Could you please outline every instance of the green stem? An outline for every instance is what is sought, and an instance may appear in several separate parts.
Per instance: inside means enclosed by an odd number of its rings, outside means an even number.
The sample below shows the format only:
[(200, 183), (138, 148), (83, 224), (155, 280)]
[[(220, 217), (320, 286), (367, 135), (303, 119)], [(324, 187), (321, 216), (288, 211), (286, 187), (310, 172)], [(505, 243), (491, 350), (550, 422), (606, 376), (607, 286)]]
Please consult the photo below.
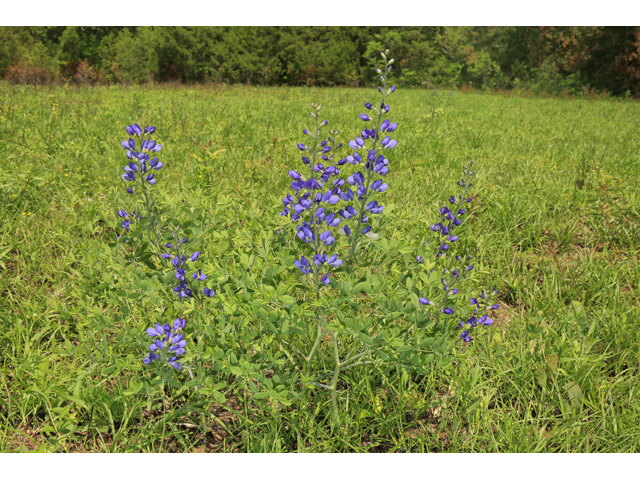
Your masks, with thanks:
[[(346, 260), (346, 263), (350, 274), (353, 268), (354, 259), (358, 243), (360, 240), (360, 230), (363, 224), (365, 213), (364, 209), (370, 194), (369, 188), (373, 174), (373, 166), (367, 171), (366, 186), (366, 191), (361, 200), (357, 220), (356, 227), (352, 235), (350, 250)], [(379, 109), (377, 122), (375, 125), (376, 134), (373, 139), (372, 149), (375, 151), (377, 142), (378, 142), (380, 136), (379, 127), (380, 126), (383, 112), (382, 108)], [(383, 105), (386, 98), (386, 85), (388, 61), (385, 59), (385, 73), (383, 77), (382, 103)]]
[(341, 364), (339, 358), (337, 338), (334, 332), (331, 335), (333, 341), (334, 351), (335, 356), (336, 368), (334, 372), (331, 384), (331, 396), (332, 404), (333, 416), (336, 426), (339, 426), (340, 420), (337, 402), (337, 384), (339, 379), (341, 368)]
[(308, 356), (305, 357), (305, 375), (308, 379), (311, 374), (311, 363), (318, 347), (322, 339), (327, 334), (328, 330), (323, 333), (322, 331), (323, 321), (321, 314), (318, 318), (318, 322), (317, 333), (316, 339)]

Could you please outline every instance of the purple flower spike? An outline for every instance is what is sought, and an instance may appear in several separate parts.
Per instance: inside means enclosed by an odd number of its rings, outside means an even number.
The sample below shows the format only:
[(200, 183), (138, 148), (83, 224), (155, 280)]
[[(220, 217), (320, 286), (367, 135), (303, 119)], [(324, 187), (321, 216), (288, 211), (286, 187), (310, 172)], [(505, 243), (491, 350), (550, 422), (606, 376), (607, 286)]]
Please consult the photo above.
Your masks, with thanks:
[(195, 251), (190, 258), (191, 261), (196, 261), (198, 258), (200, 254), (199, 251)]
[(298, 143), (297, 146), (298, 149), (302, 151), (308, 150), (307, 149), (307, 148), (304, 144), (300, 143)]
[(430, 305), (431, 303), (428, 299), (421, 297), (419, 297), (419, 302), (424, 305)]
[(136, 135), (138, 135), (142, 134), (142, 130), (139, 125), (134, 123), (134, 124), (131, 125), (131, 127), (133, 131)]
[[(166, 324), (160, 325), (156, 323), (154, 328), (149, 328), (147, 331), (148, 334), (155, 338), (149, 348), (151, 354), (142, 361), (146, 365), (150, 364), (153, 360), (158, 360), (161, 354), (174, 368), (177, 358), (185, 353), (185, 349), (187, 342), (183, 337), (181, 330), (184, 329), (186, 323), (185, 320), (178, 318), (173, 323), (173, 327)], [(170, 348), (165, 349), (166, 345)]]
[(443, 313), (450, 315), (454, 313), (454, 310), (452, 308), (448, 307), (444, 309), (443, 308)]
[(363, 113), (362, 112), (359, 116), (361, 120), (365, 121), (369, 121), (372, 119), (369, 116)]

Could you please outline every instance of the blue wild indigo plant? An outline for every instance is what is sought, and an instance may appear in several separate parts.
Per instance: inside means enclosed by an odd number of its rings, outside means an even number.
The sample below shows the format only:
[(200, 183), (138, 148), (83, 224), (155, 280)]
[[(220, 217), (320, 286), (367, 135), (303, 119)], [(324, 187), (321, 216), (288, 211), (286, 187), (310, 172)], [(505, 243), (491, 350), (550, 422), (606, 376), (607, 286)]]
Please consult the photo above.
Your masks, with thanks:
[[(420, 311), (416, 318), (417, 325), (429, 314), (436, 325), (439, 318), (457, 318), (458, 322), (454, 329), (463, 329), (460, 338), (465, 342), (471, 342), (470, 330), (482, 325), (488, 326), (493, 324), (486, 311), (498, 309), (497, 303), (489, 306), (484, 290), (476, 297), (468, 298), (469, 304), (455, 315), (460, 303), (462, 289), (468, 288), (474, 268), (473, 258), (466, 249), (463, 255), (456, 246), (460, 244), (461, 227), (464, 218), (468, 218), (468, 208), (473, 199), (468, 194), (469, 189), (473, 186), (472, 179), (477, 173), (471, 169), (473, 162), (468, 167), (463, 165), (463, 178), (456, 183), (462, 191), (456, 195), (452, 195), (439, 208), (440, 221), (429, 226), (432, 235), (427, 245), (431, 244), (433, 248), (434, 262), (432, 272), (440, 274), (441, 291), (436, 301), (419, 296)], [(416, 259), (420, 265), (424, 263), (423, 257), (419, 254)], [(495, 289), (490, 296), (497, 294)]]
[[(167, 208), (159, 208), (154, 190), (158, 180), (156, 172), (160, 171), (164, 165), (157, 157), (149, 158), (162, 150), (162, 145), (150, 137), (156, 132), (156, 127), (148, 125), (143, 129), (137, 123), (125, 127), (130, 138), (121, 142), (128, 160), (121, 178), (127, 183), (126, 192), (127, 206), (118, 211), (117, 215), (122, 219), (121, 226), (126, 232), (118, 239), (126, 244), (132, 239), (131, 249), (137, 254), (132, 259), (135, 263), (136, 257), (155, 271), (160, 270), (164, 278), (171, 274), (165, 268), (173, 269), (173, 277), (175, 284), (172, 296), (167, 296), (169, 301), (176, 299), (186, 301), (194, 299), (200, 304), (214, 296), (215, 292), (207, 286), (203, 286), (207, 277), (197, 265), (200, 255), (199, 251), (188, 253), (188, 238), (182, 234), (176, 217), (180, 212), (171, 211)], [(166, 323), (161, 324), (156, 322), (154, 327), (147, 328), (147, 334), (155, 338), (149, 347), (150, 353), (144, 360), (144, 364), (149, 365), (155, 360), (178, 370), (182, 370), (182, 364), (176, 360), (185, 353), (186, 341), (185, 334), (186, 320), (177, 317), (170, 326)], [(146, 251), (146, 244), (151, 245), (152, 251), (151, 257)], [(196, 310), (196, 316), (199, 321), (199, 310)], [(193, 265), (192, 270), (188, 271), (189, 265)]]
[[(394, 60), (387, 58), (388, 51), (381, 54), (385, 65), (375, 71), (379, 74), (381, 99), (374, 103), (364, 102), (366, 113), (359, 113), (359, 119), (368, 125), (360, 134), (348, 142), (351, 152), (336, 162), (337, 131), (330, 131), (328, 137), (321, 132), (328, 122), (319, 118), (320, 107), (315, 105), (311, 116), (315, 122), (314, 128), (302, 130), (312, 138), (307, 145), (299, 143), (305, 171), (289, 171), (294, 192), (285, 196), (280, 216), (286, 216), (296, 223), (296, 236), (312, 251), (293, 260), (294, 266), (311, 281), (306, 283), (314, 293), (313, 311), (316, 328), (304, 328), (303, 321), (298, 331), (306, 332), (305, 349), (293, 347), (303, 361), (304, 383), (330, 391), (334, 422), (338, 423), (340, 417), (337, 402), (338, 382), (343, 371), (360, 365), (378, 364), (387, 372), (402, 370), (427, 372), (433, 363), (447, 364), (452, 358), (456, 343), (451, 338), (451, 332), (463, 328), (459, 338), (466, 342), (472, 341), (470, 331), (477, 326), (493, 324), (487, 313), (498, 305), (487, 306), (485, 293), (467, 298), (472, 283), (474, 266), (467, 252), (461, 256), (459, 238), (470, 198), (468, 194), (474, 172), (464, 166), (465, 177), (457, 184), (463, 191), (439, 208), (440, 221), (431, 226), (432, 237), (426, 246), (430, 249), (415, 257), (421, 269), (415, 283), (412, 271), (406, 274), (407, 293), (414, 307), (399, 300), (397, 286), (381, 281), (371, 268), (372, 256), (358, 247), (364, 241), (375, 242), (379, 238), (372, 220), (384, 212), (380, 196), (390, 188), (384, 179), (391, 167), (385, 153), (399, 144), (391, 135), (398, 127), (387, 116), (390, 110), (388, 96), (396, 91), (396, 86), (388, 88), (387, 82)], [(356, 305), (358, 292), (366, 292), (373, 303), (369, 308), (386, 313), (385, 318), (375, 320), (375, 315), (362, 314), (357, 318), (343, 305)], [(413, 321), (403, 320), (402, 313), (414, 308)], [(322, 347), (322, 340), (328, 335), (331, 346)], [(325, 361), (313, 361), (320, 351)], [(365, 269), (363, 282), (359, 259)], [(321, 383), (328, 376), (331, 383)], [(346, 172), (350, 165), (356, 171)], [(325, 367), (332, 360), (333, 367)]]
[[(305, 276), (311, 276), (309, 285), (314, 292), (316, 329), (309, 331), (308, 354), (296, 349), (303, 360), (305, 381), (313, 385), (330, 391), (334, 421), (339, 422), (337, 399), (337, 385), (342, 371), (364, 363), (365, 350), (356, 352), (358, 345), (352, 342), (350, 353), (341, 356), (338, 337), (341, 329), (338, 324), (328, 320), (336, 309), (321, 296), (322, 288), (331, 286), (331, 280), (342, 267), (352, 270), (357, 258), (357, 248), (363, 236), (375, 240), (369, 215), (380, 215), (384, 209), (377, 197), (388, 189), (388, 184), (382, 181), (389, 170), (389, 161), (382, 152), (394, 148), (398, 142), (389, 135), (396, 130), (398, 125), (383, 117), (391, 110), (386, 98), (396, 90), (395, 85), (387, 90), (387, 80), (395, 60), (387, 58), (388, 51), (381, 54), (384, 61), (383, 69), (377, 69), (381, 85), (378, 89), (382, 98), (374, 104), (365, 101), (364, 106), (372, 114), (360, 113), (359, 118), (370, 126), (348, 143), (352, 152), (336, 162), (336, 152), (344, 145), (336, 141), (339, 130), (329, 130), (328, 136), (323, 135), (323, 128), (328, 125), (328, 120), (320, 120), (321, 105), (312, 104), (313, 110), (310, 115), (314, 122), (313, 129), (303, 129), (304, 134), (311, 137), (308, 145), (298, 142), (297, 147), (302, 153), (303, 173), (293, 170), (289, 171), (293, 193), (283, 197), (284, 208), (279, 216), (289, 216), (296, 225), (296, 237), (312, 250), (292, 263)], [(314, 358), (325, 336), (329, 336), (333, 349), (334, 371), (313, 373)], [(347, 238), (348, 253), (344, 259), (339, 256), (341, 242), (336, 242), (336, 235)], [(358, 169), (349, 175), (340, 172), (348, 163)], [(331, 379), (330, 386), (317, 381), (329, 375)], [(347, 337), (358, 338), (352, 330)]]

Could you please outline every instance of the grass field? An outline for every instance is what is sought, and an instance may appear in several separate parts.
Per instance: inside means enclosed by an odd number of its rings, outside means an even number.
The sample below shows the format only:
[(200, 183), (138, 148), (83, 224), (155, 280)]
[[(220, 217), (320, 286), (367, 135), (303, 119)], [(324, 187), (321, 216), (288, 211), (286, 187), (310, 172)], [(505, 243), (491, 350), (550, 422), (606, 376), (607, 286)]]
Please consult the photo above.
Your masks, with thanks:
[[(390, 115), (397, 124), (398, 147), (391, 152), (384, 240), (397, 245), (399, 262), (414, 254), (437, 216), (438, 202), (452, 195), (462, 164), (474, 159), (477, 169), (472, 216), (466, 226), (470, 244), (478, 248), (477, 280), (497, 289), (500, 306), (493, 326), (479, 330), (471, 344), (456, 343), (454, 360), (420, 375), (364, 365), (344, 373), (339, 396), (343, 425), (331, 426), (328, 396), (321, 391), (302, 392), (298, 399), (251, 399), (255, 377), (235, 371), (269, 357), (271, 371), (286, 367), (288, 359), (257, 318), (274, 307), (268, 291), (305, 299), (293, 266), (281, 256), (296, 249), (293, 235), (276, 240), (282, 197), (290, 191), (287, 171), (301, 164), (295, 144), (302, 140), (311, 101), (323, 104), (323, 115), (350, 140), (363, 128), (358, 116), (374, 89), (139, 87), (43, 88), (1, 86), (0, 97), (0, 451), (370, 451), (538, 451), (551, 452), (640, 451), (639, 339), (640, 141), (639, 104), (632, 102), (524, 98), (464, 93), (442, 98), (434, 110), (432, 92), (400, 90), (394, 94)], [(165, 165), (156, 188), (167, 203), (184, 203), (195, 233), (201, 233), (200, 248), (220, 304), (197, 318), (199, 341), (188, 355), (209, 355), (208, 394), (177, 386), (169, 402), (140, 383), (147, 374), (142, 362), (148, 346), (144, 331), (158, 314), (178, 310), (153, 293), (142, 297), (137, 292), (151, 281), (139, 267), (127, 268), (108, 235), (118, 230), (117, 201), (125, 187), (122, 180), (124, 125), (155, 123)], [(381, 270), (379, 277), (406, 287), (407, 275)], [(177, 377), (186, 384), (190, 377), (184, 369)], [(362, 314), (376, 316), (372, 305)]]

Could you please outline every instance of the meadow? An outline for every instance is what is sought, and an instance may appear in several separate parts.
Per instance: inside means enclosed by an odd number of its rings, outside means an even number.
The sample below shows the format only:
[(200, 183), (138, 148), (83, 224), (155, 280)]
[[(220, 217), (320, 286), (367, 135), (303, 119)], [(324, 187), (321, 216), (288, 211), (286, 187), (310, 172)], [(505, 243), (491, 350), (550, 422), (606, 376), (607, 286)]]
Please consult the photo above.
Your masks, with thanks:
[[(399, 143), (390, 159), (385, 216), (378, 241), (366, 244), (373, 260), (384, 253), (390, 261), (388, 270), (362, 266), (361, 277), (391, 285), (408, 306), (422, 267), (413, 261), (437, 216), (438, 204), (453, 193), (463, 165), (472, 160), (477, 171), (465, 236), (476, 255), (477, 280), (499, 292), (494, 325), (476, 331), (472, 343), (457, 341), (449, 362), (436, 362), (420, 374), (366, 364), (344, 372), (338, 397), (342, 418), (339, 427), (330, 422), (330, 399), (322, 389), (301, 390), (277, 384), (278, 368), (285, 368), (291, 354), (275, 338), (288, 331), (272, 313), (306, 300), (290, 252), (295, 250), (295, 235), (280, 235), (282, 197), (290, 191), (288, 172), (301, 164), (297, 145), (308, 122), (310, 102), (319, 103), (345, 143), (363, 128), (357, 117), (374, 89), (213, 86), (168, 86), (61, 88), (0, 85), (0, 451), (73, 451), (469, 452), (640, 452), (639, 337), (640, 143), (639, 104), (632, 101), (511, 97), (464, 92), (433, 97), (431, 90), (397, 90), (391, 111)], [(126, 266), (114, 240), (121, 232), (117, 203), (125, 188), (121, 175), (126, 161), (120, 142), (128, 137), (123, 127), (133, 122), (156, 125), (163, 145), (161, 199), (183, 207), (216, 292), (214, 307), (196, 319), (198, 339), (184, 361), (201, 357), (209, 370), (206, 379), (197, 385), (186, 370), (177, 373), (171, 401), (159, 397), (147, 379), (145, 332), (155, 315), (179, 308), (162, 300), (143, 265)], [(365, 288), (353, 310), (364, 318), (379, 315)], [(187, 303), (185, 318), (196, 313)]]

